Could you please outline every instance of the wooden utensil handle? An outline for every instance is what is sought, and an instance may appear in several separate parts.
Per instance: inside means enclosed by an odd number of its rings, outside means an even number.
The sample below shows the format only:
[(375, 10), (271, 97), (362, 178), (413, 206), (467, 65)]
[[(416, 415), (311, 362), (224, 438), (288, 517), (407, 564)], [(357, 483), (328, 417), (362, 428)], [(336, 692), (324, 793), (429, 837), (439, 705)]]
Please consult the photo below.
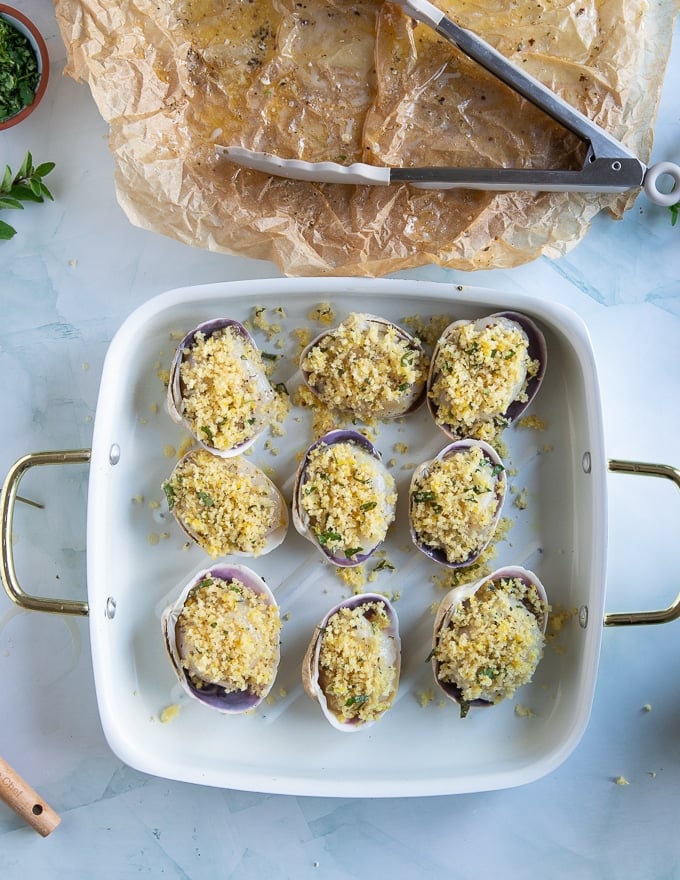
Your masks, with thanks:
[(48, 836), (61, 821), (60, 816), (40, 798), (36, 791), (31, 788), (16, 772), (13, 768), (0, 757), (0, 798), (32, 827), (44, 837)]

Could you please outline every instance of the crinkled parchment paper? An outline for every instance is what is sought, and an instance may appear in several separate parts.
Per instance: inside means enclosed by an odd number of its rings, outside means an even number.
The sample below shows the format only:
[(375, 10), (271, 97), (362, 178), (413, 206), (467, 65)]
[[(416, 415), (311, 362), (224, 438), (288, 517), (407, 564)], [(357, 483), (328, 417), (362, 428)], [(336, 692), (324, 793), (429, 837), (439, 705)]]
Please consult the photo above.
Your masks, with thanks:
[[(364, 161), (390, 166), (440, 164), (465, 166), (580, 167), (582, 145), (548, 118), (392, 3), (296, 0), (55, 0), (56, 15), (68, 53), (67, 73), (89, 85), (100, 112), (109, 125), (119, 201), (132, 223), (199, 247), (272, 260), (288, 275), (335, 274), (375, 276), (428, 263), (465, 270), (516, 266), (542, 255), (560, 256), (584, 236), (594, 216), (604, 208), (618, 219), (637, 195), (491, 193), (423, 190), (399, 184), (383, 187), (318, 184), (275, 178), (228, 163), (214, 145), (233, 144), (309, 160)], [(500, 5), (496, 0), (441, 1), (439, 6), (587, 114), (647, 162), (651, 151), (652, 133), (679, 0), (514, 0)]]

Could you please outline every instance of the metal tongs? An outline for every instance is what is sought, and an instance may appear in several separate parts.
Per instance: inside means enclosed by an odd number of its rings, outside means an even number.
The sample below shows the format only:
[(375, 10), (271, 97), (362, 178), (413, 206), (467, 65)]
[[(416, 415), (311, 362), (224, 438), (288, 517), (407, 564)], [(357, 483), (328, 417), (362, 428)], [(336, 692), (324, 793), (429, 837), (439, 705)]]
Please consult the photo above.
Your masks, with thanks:
[[(680, 200), (680, 166), (667, 161), (648, 167), (622, 144), (540, 82), (523, 71), (474, 33), (457, 25), (428, 0), (395, 0), (412, 18), (429, 26), (465, 54), (582, 140), (588, 147), (582, 168), (578, 170), (552, 170), (505, 168), (411, 167), (384, 167), (361, 163), (345, 166), (332, 162), (314, 162), (282, 158), (270, 153), (253, 151), (237, 146), (219, 147), (220, 152), (236, 164), (274, 175), (300, 180), (336, 183), (387, 185), (394, 182), (407, 182), (416, 187), (439, 189), (460, 188), (497, 191), (535, 191), (622, 192), (642, 186), (651, 201), (662, 206), (671, 206)], [(659, 189), (658, 182), (663, 176), (670, 179), (672, 186), (667, 193)]]

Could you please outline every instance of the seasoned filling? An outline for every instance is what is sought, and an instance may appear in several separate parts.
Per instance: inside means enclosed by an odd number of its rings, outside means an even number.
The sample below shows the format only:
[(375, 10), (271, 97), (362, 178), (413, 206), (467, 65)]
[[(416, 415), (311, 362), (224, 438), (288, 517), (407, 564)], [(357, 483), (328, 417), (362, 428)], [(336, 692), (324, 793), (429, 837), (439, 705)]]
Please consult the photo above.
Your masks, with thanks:
[(384, 605), (376, 601), (366, 603), (354, 608), (342, 607), (328, 619), (323, 631), (319, 659), (319, 684), (333, 713), (343, 721), (374, 721), (389, 708), (396, 694), (399, 673), (395, 641), (389, 632), (390, 620)]
[(257, 556), (266, 549), (268, 536), (288, 521), (285, 506), (276, 487), (260, 469), (242, 457), (223, 459), (202, 449), (196, 449), (188, 454), (177, 464), (170, 477), (163, 485), (169, 508), (202, 548), (214, 558), (236, 552)]
[(513, 401), (527, 401), (526, 389), (528, 380), (538, 372), (539, 362), (529, 357), (527, 336), (516, 322), (493, 320), (485, 322), (465, 322), (452, 329), (449, 337), (440, 345), (435, 364), (435, 379), (430, 390), (430, 397), (437, 408), (436, 419), (438, 424), (453, 426), (460, 435), (477, 436), (488, 421), (503, 423), (505, 414)]
[(484, 584), (474, 594), (455, 608), (448, 623), (439, 634), (433, 656), (439, 664), (438, 677), (443, 681), (456, 685), (460, 689), (462, 702), (482, 699), (494, 703), (513, 696), (517, 689), (531, 680), (543, 652), (544, 640), (541, 624), (546, 606), (533, 586), (529, 586), (518, 578), (509, 579), (501, 578)]
[(219, 450), (231, 449), (251, 439), (273, 420), (273, 409), (276, 396), (266, 376), (259, 351), (233, 326), (228, 326), (206, 338), (202, 332), (197, 332), (192, 348), (184, 350), (180, 371), (184, 416), (192, 424), (194, 434), (203, 442)]
[(188, 595), (177, 624), (177, 645), (184, 668), (195, 686), (200, 688), (206, 684), (217, 684), (229, 692), (246, 690), (260, 697), (267, 689), (276, 675), (280, 626), (279, 608), (235, 578), (227, 581), (211, 576), (201, 581)]
[(301, 364), (301, 369), (309, 374), (307, 381), (325, 404), (339, 410), (351, 412), (364, 419), (378, 418), (386, 414), (394, 414), (407, 407), (414, 396), (414, 387), (424, 384), (428, 366), (427, 357), (416, 342), (392, 324), (367, 320), (366, 316), (359, 313), (352, 313), (336, 329), (323, 336), (308, 352)]
[(449, 563), (463, 563), (482, 550), (491, 538), (500, 494), (505, 483), (503, 467), (490, 460), (479, 446), (473, 446), (442, 459), (433, 461), (424, 473), (413, 480), (410, 495), (410, 517), (418, 542), (432, 548), (443, 550)]
[(385, 538), (389, 526), (395, 517), (396, 492), (394, 479), (378, 460), (352, 442), (321, 444), (308, 454), (299, 496), (300, 506), (309, 518), (309, 526), (319, 542), (331, 555), (351, 558), (362, 552), (369, 552)]

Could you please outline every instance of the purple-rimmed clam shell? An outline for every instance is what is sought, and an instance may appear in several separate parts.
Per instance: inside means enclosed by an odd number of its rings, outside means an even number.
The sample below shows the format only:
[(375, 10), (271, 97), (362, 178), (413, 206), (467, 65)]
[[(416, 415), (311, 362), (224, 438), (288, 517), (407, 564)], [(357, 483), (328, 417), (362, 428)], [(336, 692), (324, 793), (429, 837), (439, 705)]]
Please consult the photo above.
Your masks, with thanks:
[[(382, 403), (368, 406), (360, 393), (351, 397), (349, 392), (343, 405), (334, 407), (340, 411), (365, 419), (373, 418), (381, 420), (397, 419), (415, 412), (424, 403), (426, 392), (426, 383), (427, 355), (420, 341), (397, 324), (382, 317), (366, 313), (351, 313), (340, 325), (319, 334), (302, 351), (299, 361), (302, 378), (309, 389), (327, 405), (332, 406), (326, 398), (323, 385), (313, 383), (310, 379), (311, 373), (302, 366), (311, 351), (325, 340), (337, 336), (349, 321), (355, 320), (367, 328), (376, 327), (385, 331), (393, 328), (397, 337), (406, 344), (405, 358), (411, 351), (424, 366), (422, 378), (403, 387), (400, 383), (392, 387), (392, 393), (397, 395), (392, 399), (384, 399)], [(374, 363), (379, 357), (379, 352), (370, 351), (364, 339), (365, 353)], [(342, 382), (343, 387), (348, 387), (346, 377)], [(325, 382), (330, 381), (326, 372)], [(347, 370), (345, 376), (350, 375)]]
[(493, 313), (479, 319), (453, 321), (442, 333), (434, 348), (427, 381), (427, 406), (435, 422), (442, 431), (453, 440), (462, 439), (470, 433), (467, 428), (461, 429), (455, 425), (449, 424), (439, 420), (439, 405), (432, 395), (432, 387), (441, 373), (440, 354), (442, 348), (455, 330), (464, 324), (482, 324), (491, 320), (503, 322), (511, 322), (520, 327), (526, 336), (528, 359), (539, 363), (538, 369), (534, 375), (527, 377), (526, 385), (521, 390), (523, 399), (514, 399), (502, 413), (497, 413), (495, 417), (502, 426), (509, 425), (521, 416), (536, 396), (544, 377), (547, 364), (547, 346), (543, 332), (533, 320), (523, 313), (507, 310)]
[(222, 713), (231, 714), (239, 714), (253, 709), (263, 701), (273, 686), (280, 659), (280, 646), (277, 638), (275, 660), (271, 680), (262, 693), (256, 694), (249, 690), (229, 691), (217, 684), (206, 682), (202, 687), (198, 687), (193, 683), (184, 666), (178, 643), (177, 632), (178, 621), (188, 596), (205, 579), (211, 577), (220, 579), (228, 583), (232, 580), (236, 580), (264, 598), (269, 605), (278, 607), (275, 597), (265, 582), (252, 569), (241, 565), (218, 564), (197, 573), (182, 590), (177, 599), (164, 609), (161, 615), (161, 627), (167, 652), (179, 682), (189, 696)]
[(449, 624), (456, 608), (476, 593), (483, 585), (505, 579), (510, 580), (517, 579), (527, 586), (534, 588), (543, 609), (540, 615), (532, 608), (527, 609), (536, 616), (540, 632), (544, 635), (547, 627), (549, 606), (545, 588), (536, 574), (530, 570), (518, 565), (509, 565), (500, 568), (488, 575), (474, 582), (457, 586), (448, 592), (441, 601), (435, 616), (432, 641), (431, 664), (434, 678), (437, 685), (448, 698), (461, 705), (461, 717), (465, 716), (470, 707), (490, 707), (496, 703), (482, 698), (466, 701), (462, 700), (462, 688), (457, 684), (447, 681), (443, 681), (440, 675), (440, 664), (435, 655), (435, 650), (438, 646), (440, 634)]
[(181, 374), (181, 366), (189, 358), (199, 332), (207, 339), (226, 328), (233, 328), (236, 339), (240, 339), (244, 345), (258, 352), (258, 348), (252, 337), (241, 323), (233, 319), (225, 318), (216, 318), (199, 324), (186, 334), (177, 347), (171, 365), (166, 400), (166, 408), (172, 420), (186, 428), (203, 448), (221, 457), (231, 457), (242, 453), (251, 446), (267, 428), (272, 420), (268, 409), (275, 399), (276, 395), (261, 364), (246, 357), (241, 357), (244, 373), (252, 385), (258, 401), (258, 407), (252, 420), (252, 430), (247, 438), (225, 448), (218, 448), (210, 443), (202, 433), (187, 416)]
[[(371, 726), (377, 722), (392, 705), (398, 690), (401, 665), (401, 645), (398, 616), (394, 608), (387, 598), (377, 593), (362, 593), (351, 597), (330, 609), (317, 626), (307, 648), (302, 665), (302, 683), (308, 695), (318, 702), (325, 717), (334, 728), (346, 733), (354, 733)], [(380, 653), (382, 662), (389, 665), (394, 672), (389, 694), (379, 695), (384, 705), (379, 715), (374, 718), (365, 720), (360, 718), (342, 719), (330, 706), (321, 684), (319, 674), (320, 655), (325, 630), (331, 617), (343, 608), (355, 609), (370, 603), (378, 603), (383, 606), (389, 621), (388, 627), (381, 631), (382, 640)]]
[[(305, 489), (306, 473), (311, 454), (320, 446), (329, 446), (341, 443), (347, 443), (356, 447), (358, 455), (368, 455), (377, 462), (379, 478), (383, 483), (378, 488), (385, 496), (383, 510), (385, 521), (385, 531), (394, 518), (396, 508), (396, 489), (389, 489), (395, 482), (383, 464), (381, 454), (367, 438), (359, 432), (347, 429), (337, 429), (327, 433), (312, 443), (305, 452), (301, 460), (296, 473), (291, 506), (293, 523), (297, 531), (317, 548), (329, 562), (340, 567), (352, 567), (362, 564), (376, 551), (383, 541), (384, 537), (369, 547), (362, 547), (361, 551), (354, 554), (350, 557), (333, 552), (329, 547), (320, 542), (311, 525), (309, 516), (302, 505), (302, 494)], [(390, 504), (389, 495), (394, 495), (395, 502)]]
[[(485, 441), (468, 438), (450, 443), (432, 459), (421, 464), (413, 472), (409, 492), (409, 522), (411, 538), (416, 547), (433, 561), (452, 569), (459, 568), (471, 565), (487, 547), (492, 539), (500, 518), (507, 490), (507, 479), (504, 465), (498, 453)], [(419, 480), (426, 476), (434, 463), (448, 459), (474, 447), (481, 449), (484, 457), (491, 464), (495, 498), (487, 500), (484, 495), (475, 496), (474, 504), (476, 510), (480, 503), (495, 503), (495, 509), (492, 521), (480, 536), (479, 542), (466, 559), (458, 561), (449, 561), (445, 547), (428, 545), (418, 533), (413, 522), (413, 507), (416, 502), (414, 498)], [(445, 503), (445, 499), (439, 498), (438, 502)]]

